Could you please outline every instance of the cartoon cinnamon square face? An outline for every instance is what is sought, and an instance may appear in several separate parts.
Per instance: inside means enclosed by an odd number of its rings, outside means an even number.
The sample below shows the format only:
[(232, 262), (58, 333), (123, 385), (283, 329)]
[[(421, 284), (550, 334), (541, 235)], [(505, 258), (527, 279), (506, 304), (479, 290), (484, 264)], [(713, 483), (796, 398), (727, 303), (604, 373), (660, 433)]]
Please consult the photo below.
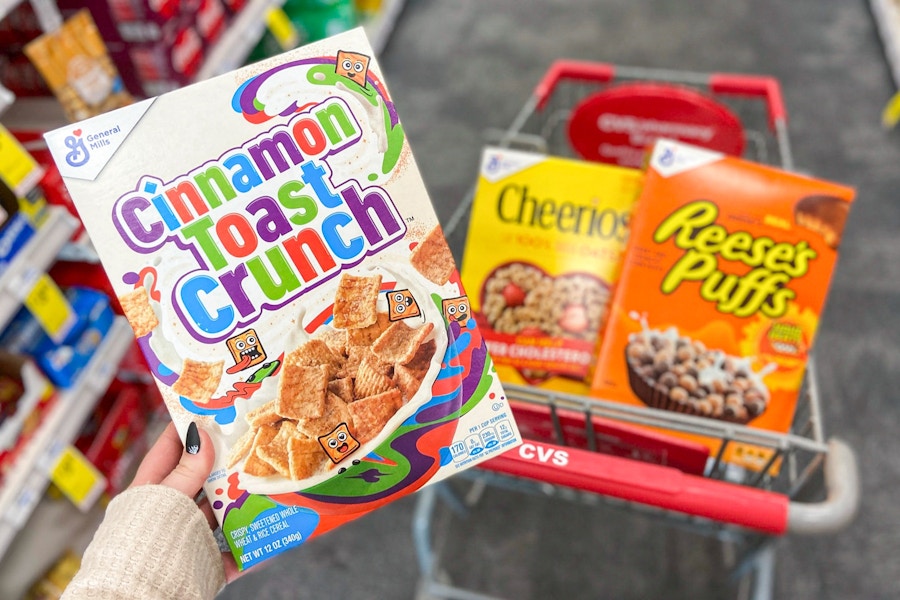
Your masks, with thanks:
[(387, 293), (387, 297), (389, 309), (389, 320), (394, 321), (419, 316), (421, 313), (417, 303), (409, 290), (404, 289), (402, 290), (394, 290)]
[(337, 56), (336, 69), (336, 73), (341, 76), (349, 78), (358, 84), (364, 87), (366, 86), (366, 78), (370, 61), (370, 57), (359, 53), (344, 51), (338, 51)]
[(255, 365), (262, 363), (266, 360), (266, 355), (256, 332), (253, 328), (226, 340), (226, 344), (232, 356), (236, 364), (227, 371), (231, 372), (236, 372)]
[(347, 423), (340, 423), (336, 428), (329, 433), (317, 438), (322, 447), (330, 459), (336, 464), (342, 461), (360, 447), (360, 443), (356, 440), (350, 432)]
[(442, 300), (442, 306), (444, 317), (449, 322), (455, 321), (464, 327), (471, 314), (468, 296), (461, 296), (454, 298)]

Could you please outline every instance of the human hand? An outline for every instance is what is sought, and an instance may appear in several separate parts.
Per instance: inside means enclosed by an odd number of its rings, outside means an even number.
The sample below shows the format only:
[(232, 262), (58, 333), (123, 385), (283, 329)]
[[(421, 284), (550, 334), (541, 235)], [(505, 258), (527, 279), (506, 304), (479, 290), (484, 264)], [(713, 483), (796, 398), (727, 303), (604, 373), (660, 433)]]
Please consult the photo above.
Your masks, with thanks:
[[(130, 487), (152, 484), (158, 484), (170, 487), (192, 498), (196, 498), (212, 470), (215, 456), (212, 440), (207, 433), (192, 423), (188, 430), (183, 446), (174, 424), (170, 422), (141, 463)], [(226, 581), (230, 582), (246, 572), (239, 571), (231, 553), (222, 553), (222, 558)], [(215, 530), (218, 526), (208, 499), (204, 496), (198, 503), (198, 507), (206, 517), (211, 529)]]

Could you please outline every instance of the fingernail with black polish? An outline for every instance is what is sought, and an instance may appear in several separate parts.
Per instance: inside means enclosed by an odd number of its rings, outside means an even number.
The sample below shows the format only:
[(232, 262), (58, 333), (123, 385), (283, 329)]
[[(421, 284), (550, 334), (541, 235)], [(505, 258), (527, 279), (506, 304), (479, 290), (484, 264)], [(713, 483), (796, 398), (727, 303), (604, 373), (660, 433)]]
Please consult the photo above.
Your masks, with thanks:
[(195, 422), (191, 422), (188, 428), (185, 440), (185, 447), (188, 454), (197, 454), (200, 449), (201, 440), (197, 426)]

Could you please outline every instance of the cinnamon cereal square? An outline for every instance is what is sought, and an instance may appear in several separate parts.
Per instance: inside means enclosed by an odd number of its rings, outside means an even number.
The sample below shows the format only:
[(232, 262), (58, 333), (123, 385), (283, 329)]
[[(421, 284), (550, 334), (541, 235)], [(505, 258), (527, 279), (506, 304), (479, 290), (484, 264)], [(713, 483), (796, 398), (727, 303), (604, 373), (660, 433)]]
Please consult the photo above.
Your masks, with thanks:
[(331, 380), (328, 384), (328, 391), (333, 393), (346, 402), (350, 402), (354, 399), (353, 382), (352, 377), (343, 377)]
[(376, 341), (372, 346), (372, 351), (382, 361), (388, 363), (407, 363), (413, 359), (418, 349), (433, 329), (433, 323), (428, 322), (417, 328), (412, 328), (403, 321), (397, 321), (392, 324)]
[(421, 384), (424, 374), (413, 370), (403, 365), (395, 365), (393, 381), (394, 385), (401, 391), (404, 401), (409, 401), (417, 392)]
[(358, 398), (375, 395), (390, 389), (393, 385), (390, 377), (388, 374), (391, 365), (382, 363), (371, 351), (362, 360), (358, 369), (354, 385), (354, 395)]
[(264, 425), (257, 430), (255, 437), (248, 456), (243, 467), (244, 472), (250, 475), (264, 477), (276, 474), (278, 472), (267, 462), (258, 456), (258, 452), (259, 448), (268, 444), (275, 438), (279, 430), (278, 426), (270, 425)]
[(316, 438), (328, 433), (341, 423), (349, 423), (350, 419), (350, 414), (347, 408), (347, 403), (339, 397), (332, 393), (328, 393), (326, 399), (326, 404), (324, 413), (321, 417), (313, 419), (301, 419), (296, 422), (296, 430), (304, 436)]
[(264, 425), (271, 425), (276, 423), (283, 418), (277, 413), (275, 401), (273, 400), (262, 405), (247, 412), (245, 416), (248, 423), (254, 428)]
[(334, 352), (325, 341), (315, 338), (306, 342), (293, 350), (286, 355), (284, 361), (285, 365), (311, 367), (322, 365), (328, 365), (330, 373), (337, 371), (343, 363), (343, 358)]
[(226, 467), (230, 469), (243, 459), (248, 453), (253, 445), (257, 432), (255, 428), (251, 428), (241, 435), (232, 447), (226, 462)]
[(135, 332), (135, 336), (139, 338), (148, 334), (159, 324), (158, 319), (149, 302), (147, 291), (143, 286), (129, 293), (118, 297), (119, 302), (126, 317)]
[(377, 302), (381, 284), (382, 275), (366, 276), (355, 276), (348, 273), (343, 273), (335, 296), (332, 326), (341, 329), (357, 329), (374, 324), (377, 320)]
[(187, 358), (184, 362), (179, 379), (171, 386), (174, 392), (199, 404), (204, 404), (208, 403), (220, 382), (224, 361), (212, 362), (203, 362)]
[(277, 413), (282, 417), (295, 420), (305, 418), (317, 418), (323, 416), (329, 376), (329, 367), (325, 365), (313, 367), (299, 366), (286, 362), (282, 368), (278, 395), (275, 400)]
[(256, 451), (259, 458), (268, 463), (274, 468), (277, 473), (285, 477), (290, 477), (289, 461), (288, 456), (288, 442), (290, 438), (296, 436), (296, 429), (292, 423), (284, 422), (275, 437), (267, 444), (259, 446)]
[(398, 389), (394, 388), (380, 394), (361, 399), (349, 404), (348, 408), (352, 418), (354, 436), (360, 443), (364, 443), (374, 438), (382, 431), (389, 420), (402, 405), (401, 393)]
[(292, 437), (288, 442), (287, 453), (288, 453), (290, 477), (294, 480), (298, 480), (305, 479), (312, 476), (318, 472), (327, 458), (318, 441), (314, 439)]
[(370, 347), (375, 341), (391, 324), (388, 313), (384, 312), (378, 312), (375, 323), (366, 327), (355, 329), (347, 329), (347, 342), (348, 346), (361, 346)]
[(455, 263), (450, 249), (444, 237), (440, 226), (436, 226), (426, 236), (412, 251), (410, 257), (410, 262), (413, 267), (429, 280), (438, 285), (443, 285), (448, 282), (455, 268)]

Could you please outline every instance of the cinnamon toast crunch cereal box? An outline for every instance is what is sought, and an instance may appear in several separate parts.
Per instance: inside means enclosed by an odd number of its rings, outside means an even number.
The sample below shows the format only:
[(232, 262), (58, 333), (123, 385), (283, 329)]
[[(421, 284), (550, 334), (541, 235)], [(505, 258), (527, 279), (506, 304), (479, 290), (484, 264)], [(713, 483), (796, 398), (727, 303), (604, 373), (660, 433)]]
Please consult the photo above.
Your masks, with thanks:
[(489, 147), (483, 151), (461, 272), (475, 318), (484, 336), (503, 382), (577, 394), (588, 394), (586, 379), (618, 276), (632, 212), (639, 191), (642, 173), (638, 170), (523, 151)]
[[(710, 418), (777, 432), (786, 432), (790, 428), (854, 191), (846, 187), (663, 139), (654, 145), (634, 216), (621, 276), (601, 345), (592, 385), (592, 394), (610, 400)], [(764, 467), (771, 457), (771, 451), (741, 444), (728, 444), (723, 459), (752, 470)], [(722, 441), (704, 439), (714, 454)]]
[(365, 35), (358, 29), (227, 74), (46, 134), (46, 139), (178, 429), (184, 434), (191, 420), (211, 434), (217, 463), (204, 488), (238, 564), (243, 569), (518, 444), (518, 432), (419, 174), (394, 105)]

